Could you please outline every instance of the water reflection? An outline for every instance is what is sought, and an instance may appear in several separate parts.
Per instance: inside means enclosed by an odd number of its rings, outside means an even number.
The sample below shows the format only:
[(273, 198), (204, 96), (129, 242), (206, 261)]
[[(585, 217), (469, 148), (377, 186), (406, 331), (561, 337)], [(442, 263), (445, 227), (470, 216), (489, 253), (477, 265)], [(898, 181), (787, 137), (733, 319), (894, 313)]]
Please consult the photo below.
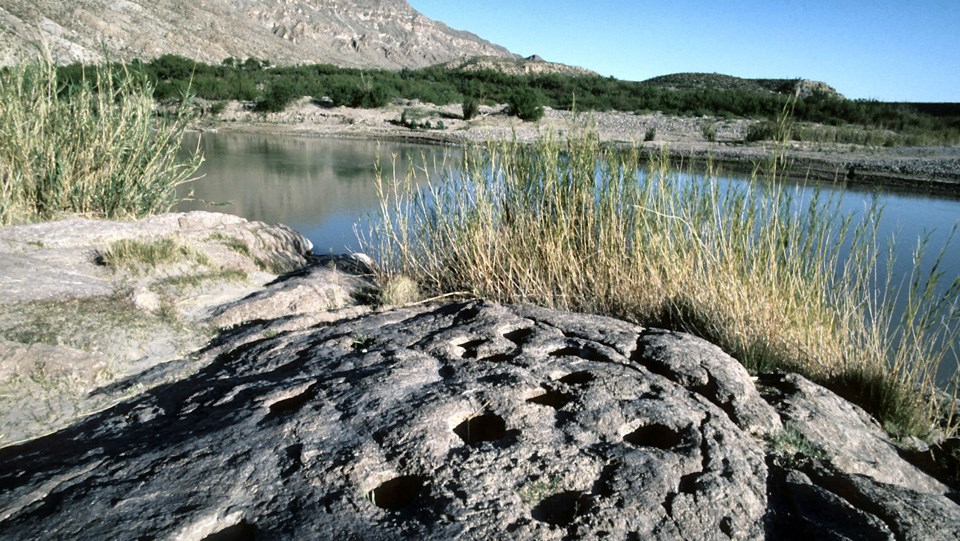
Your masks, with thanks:
[(440, 148), (406, 144), (284, 136), (204, 133), (187, 135), (185, 149), (196, 148), (198, 139), (206, 160), (199, 173), (204, 175), (202, 179), (185, 187), (180, 196), (192, 190), (194, 200), (182, 203), (176, 210), (208, 210), (233, 214), (249, 219), (289, 225), (309, 238), (318, 253), (341, 253), (360, 250), (353, 227), (364, 215), (376, 209), (378, 203), (374, 183), (376, 158), (380, 157), (385, 171), (390, 171), (393, 155), (397, 156), (398, 170), (405, 171), (410, 157), (431, 160), (451, 151)]
[[(393, 154), (398, 156), (397, 170), (402, 174), (408, 168), (407, 156), (424, 157), (429, 163), (446, 155), (456, 155), (457, 151), (420, 145), (284, 136), (240, 134), (203, 134), (198, 141), (207, 159), (201, 171), (206, 177), (190, 186), (196, 200), (184, 203), (177, 210), (203, 209), (235, 214), (249, 219), (289, 225), (309, 238), (318, 253), (342, 253), (361, 249), (352, 226), (377, 208), (378, 202), (375, 191), (375, 163), (378, 155), (388, 173)], [(937, 251), (943, 246), (960, 214), (960, 200), (954, 197), (905, 193), (901, 191), (876, 194), (870, 189), (846, 187), (839, 211), (862, 215), (876, 196), (884, 211), (879, 228), (880, 241), (886, 241), (896, 234), (895, 281), (907, 280), (913, 264), (912, 255), (919, 239), (929, 235), (929, 252), (922, 268), (925, 273), (930, 271)], [(960, 247), (946, 252), (938, 270), (944, 273), (941, 292), (960, 274)], [(809, 201), (814, 188), (795, 182), (797, 204)], [(746, 180), (733, 176), (713, 180), (723, 186), (743, 186)], [(673, 180), (681, 184), (704, 181), (694, 174)], [(941, 381), (950, 375), (955, 363), (945, 363)], [(186, 148), (195, 148), (199, 135), (193, 134), (187, 140)], [(835, 192), (825, 186), (820, 196), (827, 199)], [(881, 276), (885, 273), (885, 259), (879, 262)]]

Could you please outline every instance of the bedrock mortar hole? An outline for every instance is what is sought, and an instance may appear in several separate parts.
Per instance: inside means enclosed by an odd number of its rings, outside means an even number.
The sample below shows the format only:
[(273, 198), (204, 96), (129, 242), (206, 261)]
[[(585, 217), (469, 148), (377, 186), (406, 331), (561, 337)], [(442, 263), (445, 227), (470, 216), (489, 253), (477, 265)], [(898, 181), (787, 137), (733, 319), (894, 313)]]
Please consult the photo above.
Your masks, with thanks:
[(458, 344), (458, 346), (465, 350), (460, 357), (467, 359), (472, 358), (477, 358), (478, 354), (478, 348), (486, 342), (486, 340), (481, 339), (477, 339)]
[(412, 504), (424, 490), (425, 478), (420, 476), (402, 476), (387, 481), (369, 491), (367, 495), (372, 504), (383, 509), (396, 510), (404, 508)]
[(590, 499), (588, 495), (578, 491), (565, 491), (548, 497), (541, 501), (531, 512), (532, 517), (538, 521), (557, 526), (566, 526), (572, 523), (576, 517), (586, 512), (590, 505)]
[(668, 450), (678, 446), (684, 443), (684, 439), (682, 435), (675, 430), (662, 424), (652, 424), (639, 427), (634, 431), (623, 436), (623, 441), (636, 446), (645, 447), (653, 447)]
[(485, 357), (479, 361), (486, 362), (492, 362), (496, 363), (503, 362), (510, 360), (514, 355), (507, 353), (500, 353)]
[(553, 390), (527, 399), (526, 402), (547, 406), (559, 410), (574, 399), (572, 397), (562, 392)]
[(223, 529), (205, 536), (201, 541), (253, 541), (257, 536), (257, 531), (255, 526), (245, 520), (244, 520)]
[(484, 414), (467, 419), (454, 428), (454, 432), (466, 443), (470, 445), (476, 445), (485, 441), (495, 441), (505, 436), (506, 432), (505, 420), (496, 414)]
[(315, 385), (312, 385), (300, 393), (288, 398), (277, 401), (269, 405), (269, 416), (277, 416), (292, 413), (300, 409), (312, 398)]
[(519, 346), (527, 342), (527, 340), (534, 332), (533, 328), (528, 327), (526, 328), (520, 328), (510, 332), (504, 334), (503, 336), (507, 339)]
[(572, 385), (580, 385), (588, 383), (594, 380), (595, 376), (591, 373), (587, 371), (577, 371), (579, 372), (574, 372), (560, 378), (558, 381)]

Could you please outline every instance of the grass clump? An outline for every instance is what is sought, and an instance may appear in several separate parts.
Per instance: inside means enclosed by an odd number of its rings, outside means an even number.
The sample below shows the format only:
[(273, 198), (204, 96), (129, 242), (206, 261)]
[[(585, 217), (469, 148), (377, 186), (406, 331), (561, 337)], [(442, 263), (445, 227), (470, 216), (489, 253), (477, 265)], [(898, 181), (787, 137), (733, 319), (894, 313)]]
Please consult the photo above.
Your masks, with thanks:
[(205, 255), (193, 249), (183, 245), (171, 238), (161, 238), (163, 239), (142, 241), (130, 239), (122, 239), (112, 243), (98, 254), (98, 262), (108, 267), (114, 272), (125, 270), (138, 274), (142, 271), (154, 269), (160, 266), (178, 263), (182, 261), (191, 261), (200, 265), (206, 265), (210, 262)]
[(93, 297), (24, 303), (0, 306), (0, 339), (26, 344), (40, 343), (55, 346), (65, 346), (89, 352), (96, 352), (122, 342), (119, 337), (146, 336), (156, 331), (164, 322), (157, 316), (143, 313), (126, 297), (120, 294), (107, 297)]
[(202, 161), (198, 153), (184, 164), (177, 155), (186, 124), (184, 117), (158, 118), (154, 113), (153, 90), (146, 77), (125, 68), (95, 67), (71, 84), (62, 81), (55, 66), (46, 58), (37, 63), (20, 65), (0, 71), (0, 175), (0, 224), (47, 220), (66, 214), (80, 214), (112, 219), (138, 217), (169, 210), (175, 202), (175, 187), (188, 181)]
[[(690, 332), (714, 342), (754, 371), (781, 369), (799, 372), (844, 393), (902, 432), (925, 436), (942, 420), (936, 370), (949, 355), (960, 316), (957, 282), (943, 296), (936, 294), (937, 272), (921, 275), (919, 262), (905, 293), (907, 310), (893, 311), (897, 280), (881, 272), (878, 227), (881, 210), (875, 206), (858, 219), (840, 213), (840, 199), (786, 189), (780, 181), (783, 160), (771, 160), (767, 177), (739, 187), (710, 177), (695, 181), (670, 169), (667, 155), (642, 156), (637, 146), (624, 151), (602, 146), (594, 134), (561, 140), (545, 137), (532, 146), (508, 141), (468, 149), (456, 170), (435, 172), (444, 179), (418, 191), (412, 178), (379, 183), (382, 216), (363, 247), (376, 258), (381, 279), (403, 275), (413, 277), (426, 295), (466, 291), (483, 298), (616, 316), (639, 323)], [(955, 431), (958, 420), (948, 411), (945, 430)]]
[(794, 427), (789, 426), (767, 438), (767, 448), (776, 463), (793, 468), (802, 467), (812, 461), (822, 460), (826, 457), (824, 451), (817, 446)]
[(389, 305), (401, 305), (413, 303), (420, 300), (419, 290), (416, 281), (409, 277), (404, 275), (390, 276), (383, 284), (380, 291), (380, 300), (382, 304)]
[(209, 236), (209, 240), (214, 240), (222, 242), (228, 249), (247, 257), (251, 257), (251, 251), (248, 242), (242, 239), (226, 235), (220, 232), (215, 232)]
[(249, 279), (248, 273), (240, 269), (220, 269), (214, 271), (177, 276), (173, 276), (165, 278), (156, 284), (153, 289), (163, 290), (167, 288), (170, 288), (178, 292), (189, 289), (195, 289), (212, 282), (243, 282)]

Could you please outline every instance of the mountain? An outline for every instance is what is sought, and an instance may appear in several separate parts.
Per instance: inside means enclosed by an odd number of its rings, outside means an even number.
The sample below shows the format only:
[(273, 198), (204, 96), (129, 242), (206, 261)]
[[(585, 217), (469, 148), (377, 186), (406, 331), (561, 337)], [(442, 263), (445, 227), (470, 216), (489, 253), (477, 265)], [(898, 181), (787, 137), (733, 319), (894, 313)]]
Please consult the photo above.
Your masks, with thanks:
[(0, 65), (8, 65), (36, 56), (39, 33), (57, 63), (98, 62), (106, 57), (112, 60), (150, 59), (163, 54), (174, 54), (217, 65), (227, 57), (267, 59), (275, 64), (324, 63), (347, 67), (382, 68), (419, 68), (465, 57), (482, 56), (509, 59), (518, 58), (507, 49), (423, 16), (402, 0), (0, 0)]
[(444, 68), (469, 71), (491, 70), (510, 75), (542, 75), (556, 73), (568, 75), (599, 75), (595, 72), (584, 68), (547, 61), (537, 55), (533, 55), (525, 58), (517, 57), (484, 56), (462, 57), (442, 64)]
[(703, 89), (722, 90), (733, 90), (753, 92), (768, 92), (784, 94), (798, 93), (802, 98), (818, 92), (837, 97), (843, 97), (836, 89), (822, 82), (800, 79), (750, 79), (713, 73), (678, 73), (656, 77), (643, 81), (644, 84), (677, 90), (699, 90)]

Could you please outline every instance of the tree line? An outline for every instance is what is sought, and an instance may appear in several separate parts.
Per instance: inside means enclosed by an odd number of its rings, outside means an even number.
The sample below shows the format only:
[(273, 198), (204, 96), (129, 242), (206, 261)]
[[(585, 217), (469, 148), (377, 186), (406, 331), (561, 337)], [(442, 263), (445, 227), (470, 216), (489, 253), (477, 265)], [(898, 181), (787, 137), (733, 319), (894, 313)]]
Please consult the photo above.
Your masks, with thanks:
[[(158, 101), (179, 100), (195, 97), (216, 101), (237, 100), (248, 102), (258, 111), (270, 112), (283, 110), (289, 103), (303, 96), (323, 99), (331, 105), (370, 108), (384, 107), (394, 98), (414, 99), (439, 105), (454, 103), (469, 104), (475, 113), (476, 104), (508, 103), (515, 114), (529, 120), (537, 120), (542, 114), (542, 105), (565, 110), (589, 111), (660, 112), (673, 115), (774, 119), (792, 98), (791, 94), (735, 88), (708, 88), (678, 89), (666, 87), (653, 81), (635, 82), (593, 75), (543, 74), (515, 75), (493, 70), (459, 70), (436, 66), (413, 70), (398, 70), (343, 68), (325, 64), (294, 66), (272, 66), (269, 61), (253, 58), (243, 60), (228, 58), (218, 65), (210, 65), (173, 55), (164, 55), (147, 62), (136, 61), (121, 67), (141, 73), (151, 81)], [(890, 103), (868, 100), (848, 100), (838, 96), (817, 92), (796, 101), (792, 106), (795, 120), (836, 126), (855, 125), (868, 129), (942, 133), (946, 137), (960, 135), (960, 111), (956, 106), (924, 107), (918, 104)], [(80, 65), (61, 67), (62, 80), (79, 81), (86, 68)]]

